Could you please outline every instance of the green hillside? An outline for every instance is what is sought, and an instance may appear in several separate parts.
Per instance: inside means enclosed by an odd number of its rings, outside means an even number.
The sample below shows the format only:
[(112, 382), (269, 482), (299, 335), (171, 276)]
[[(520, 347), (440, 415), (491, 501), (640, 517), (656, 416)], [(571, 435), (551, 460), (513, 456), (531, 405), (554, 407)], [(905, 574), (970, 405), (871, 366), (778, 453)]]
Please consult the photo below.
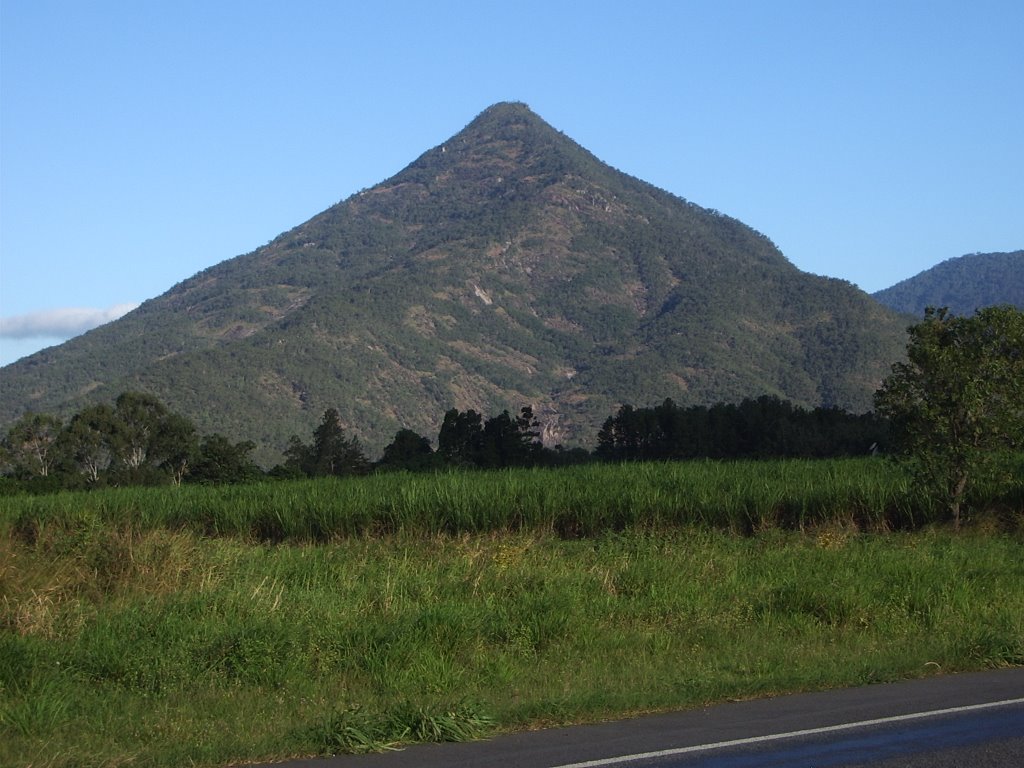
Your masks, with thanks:
[(971, 315), (977, 309), (995, 305), (1008, 304), (1024, 310), (1024, 250), (1005, 253), (971, 254), (947, 260), (906, 280), (873, 294), (874, 298), (886, 306), (895, 310), (920, 317), (926, 307), (947, 307), (957, 315)]
[(222, 262), (196, 275), (117, 321), (0, 370), (0, 423), (7, 425), (27, 410), (65, 413), (131, 388), (150, 391), (202, 429), (258, 442), (264, 462), (275, 461), (291, 433), (307, 434), (327, 407), (337, 407), (345, 424), (374, 453), (402, 426), (433, 435), (447, 408), (473, 408), (488, 413), (532, 403), (549, 443), (593, 442), (599, 424), (622, 402), (645, 405), (668, 397), (685, 406), (771, 394), (802, 404), (868, 409), (874, 389), (903, 350), (905, 321), (847, 282), (803, 274), (764, 236), (741, 223), (618, 172), (548, 125), (523, 104), (501, 103), (486, 110), (462, 131), (426, 153), (394, 177), (352, 196), (251, 253)]

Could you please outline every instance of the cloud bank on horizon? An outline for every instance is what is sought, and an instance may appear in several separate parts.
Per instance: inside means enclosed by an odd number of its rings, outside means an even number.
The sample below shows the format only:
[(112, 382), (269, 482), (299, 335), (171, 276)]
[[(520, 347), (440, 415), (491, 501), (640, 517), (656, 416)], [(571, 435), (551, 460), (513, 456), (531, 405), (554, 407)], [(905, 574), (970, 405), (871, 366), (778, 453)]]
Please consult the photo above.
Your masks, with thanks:
[(138, 302), (116, 304), (106, 309), (90, 308), (59, 308), (0, 318), (0, 338), (13, 339), (60, 338), (68, 339), (111, 321), (116, 320), (139, 306)]

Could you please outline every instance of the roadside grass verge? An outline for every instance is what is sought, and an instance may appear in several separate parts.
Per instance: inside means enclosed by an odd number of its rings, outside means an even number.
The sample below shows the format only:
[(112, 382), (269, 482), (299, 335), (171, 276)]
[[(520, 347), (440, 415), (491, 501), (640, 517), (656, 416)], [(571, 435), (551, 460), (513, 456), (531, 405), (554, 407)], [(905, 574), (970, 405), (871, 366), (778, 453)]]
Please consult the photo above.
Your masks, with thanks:
[(583, 721), (737, 698), (1024, 663), (1024, 543), (1019, 532), (980, 524), (956, 534), (936, 526), (914, 532), (866, 533), (847, 519), (805, 525), (799, 532), (761, 524), (751, 536), (699, 524), (648, 524), (565, 538), (552, 526), (496, 532), (364, 534), (275, 544), (141, 522), (137, 517), (82, 517), (75, 526), (49, 521), (31, 534), (9, 516), (0, 528), (0, 764), (13, 766), (208, 765), (394, 747), (410, 741), (476, 738), (500, 730)]

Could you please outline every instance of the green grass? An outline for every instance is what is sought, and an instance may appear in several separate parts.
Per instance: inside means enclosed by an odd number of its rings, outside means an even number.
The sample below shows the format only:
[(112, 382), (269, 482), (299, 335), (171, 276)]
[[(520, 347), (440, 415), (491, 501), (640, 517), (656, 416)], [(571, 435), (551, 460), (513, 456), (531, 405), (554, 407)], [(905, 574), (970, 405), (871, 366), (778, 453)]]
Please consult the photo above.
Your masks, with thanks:
[[(503, 730), (703, 704), (721, 700), (1024, 663), (1024, 551), (1018, 506), (955, 533), (942, 526), (883, 533), (891, 524), (870, 517), (871, 504), (849, 513), (812, 514), (819, 496), (855, 485), (853, 473), (833, 464), (812, 465), (782, 462), (757, 479), (753, 466), (694, 465), (709, 484), (701, 489), (671, 466), (612, 467), (639, 497), (605, 499), (594, 512), (578, 499), (571, 527), (558, 522), (573, 484), (595, 469), (565, 475), (565, 489), (530, 490), (539, 477), (553, 487), (562, 474), (524, 473), (272, 485), (238, 489), (129, 491), (6, 500), (0, 510), (0, 764), (13, 766), (206, 765), (385, 748), (410, 741), (470, 739)], [(493, 504), (496, 489), (512, 498), (497, 525), (472, 503)], [(876, 497), (901, 510), (900, 495), (876, 477)], [(258, 524), (279, 503), (279, 530), (271, 537)], [(805, 476), (804, 498), (794, 512), (796, 493), (778, 489)], [(353, 495), (373, 506), (353, 525)], [(728, 514), (707, 516), (716, 492)], [(212, 498), (228, 499), (230, 510), (214, 511)], [(260, 508), (245, 514), (246, 500)]]
[(326, 541), (335, 538), (405, 531), (424, 535), (548, 530), (564, 536), (589, 535), (636, 526), (708, 525), (747, 533), (765, 527), (797, 527), (825, 522), (854, 522), (869, 529), (910, 528), (935, 519), (937, 511), (926, 506), (909, 489), (908, 480), (896, 466), (885, 461), (867, 459), (834, 461), (710, 462), (597, 465), (570, 468), (411, 475), (384, 474), (365, 478), (304, 480), (243, 486), (115, 489), (32, 497), (0, 497), (0, 518), (32, 537), (48, 526), (131, 525), (146, 530), (164, 526), (215, 536), (246, 536), (268, 541)]

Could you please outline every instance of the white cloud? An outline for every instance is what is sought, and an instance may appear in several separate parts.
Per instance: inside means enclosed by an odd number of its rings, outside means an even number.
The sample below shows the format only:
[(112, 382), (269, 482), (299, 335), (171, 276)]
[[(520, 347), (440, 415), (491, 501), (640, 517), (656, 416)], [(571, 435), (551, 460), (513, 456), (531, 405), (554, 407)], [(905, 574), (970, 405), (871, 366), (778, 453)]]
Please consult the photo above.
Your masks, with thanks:
[(62, 308), (29, 313), (0, 319), (0, 338), (15, 339), (44, 338), (54, 338), (67, 339), (120, 317), (139, 306), (139, 303), (122, 303), (106, 309), (86, 308)]

